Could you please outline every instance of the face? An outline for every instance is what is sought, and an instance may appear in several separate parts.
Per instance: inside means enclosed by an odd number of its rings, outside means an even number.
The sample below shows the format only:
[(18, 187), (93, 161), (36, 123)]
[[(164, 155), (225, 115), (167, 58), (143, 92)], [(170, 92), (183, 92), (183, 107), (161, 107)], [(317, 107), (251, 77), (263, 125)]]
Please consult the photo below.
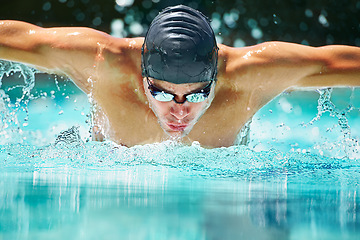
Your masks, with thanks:
[[(193, 93), (199, 92), (209, 86), (209, 82), (203, 83), (180, 84), (176, 84), (164, 81), (157, 80), (149, 77), (148, 80), (144, 77), (144, 89), (149, 102), (150, 107), (158, 119), (158, 121), (163, 130), (169, 135), (175, 138), (183, 137), (188, 134), (196, 123), (209, 107), (214, 97), (214, 93), (215, 83), (211, 84), (210, 93), (208, 97), (203, 101), (195, 103), (187, 101), (186, 97)], [(174, 95), (174, 100), (166, 102), (156, 100), (151, 93), (149, 89), (149, 83), (151, 89), (157, 89)]]

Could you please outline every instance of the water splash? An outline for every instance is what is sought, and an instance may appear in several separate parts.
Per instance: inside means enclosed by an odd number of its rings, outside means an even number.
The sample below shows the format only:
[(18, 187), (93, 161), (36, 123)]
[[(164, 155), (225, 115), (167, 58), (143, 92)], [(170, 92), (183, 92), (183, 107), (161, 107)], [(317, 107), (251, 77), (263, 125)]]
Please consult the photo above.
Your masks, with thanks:
[(358, 169), (358, 164), (356, 160), (344, 159), (338, 159), (304, 153), (289, 153), (285, 154), (275, 149), (263, 152), (256, 152), (245, 146), (235, 146), (227, 148), (205, 149), (196, 144), (189, 146), (184, 146), (172, 141), (162, 142), (162, 143), (137, 146), (129, 148), (117, 145), (111, 142), (87, 142), (80, 146), (61, 144), (53, 144), (39, 148), (29, 145), (15, 144), (0, 146), (0, 156), (3, 160), (0, 164), (1, 169), (17, 169), (23, 171), (34, 171), (44, 169), (63, 169), (107, 171), (113, 171), (131, 169), (140, 169), (149, 165), (156, 173), (156, 169), (173, 169), (189, 176), (195, 176), (203, 178), (216, 178), (253, 181), (271, 179), (293, 179), (301, 178), (303, 182), (333, 181), (343, 169)]
[(325, 89), (318, 89), (317, 91), (320, 95), (318, 101), (318, 108), (317, 106), (318, 111), (317, 116), (310, 121), (310, 124), (312, 124), (316, 121), (320, 120), (321, 117), (324, 113), (329, 112), (330, 116), (334, 117), (338, 119), (338, 125), (339, 125), (344, 136), (344, 138), (350, 138), (351, 134), (350, 127), (348, 124), (348, 120), (346, 116), (349, 112), (353, 110), (355, 108), (351, 105), (349, 105), (343, 110), (339, 110), (331, 100), (332, 88), (327, 88)]
[[(0, 61), (0, 144), (8, 144), (23, 143), (41, 146), (55, 140), (57, 134), (62, 130), (79, 123), (81, 132), (86, 138), (87, 125), (78, 121), (85, 121), (83, 110), (88, 111), (86, 96), (79, 95), (75, 86), (70, 85), (66, 82), (67, 78), (55, 75), (48, 75), (47, 78), (39, 71), (23, 64), (7, 61)], [(73, 87), (75, 91), (73, 95), (75, 99), (72, 104), (70, 98), (67, 94)], [(39, 81), (37, 87), (35, 87), (35, 81)], [(67, 109), (65, 112), (63, 106)], [(51, 80), (48, 82), (44, 81)]]
[(324, 113), (328, 112), (331, 117), (337, 118), (338, 125), (343, 135), (343, 137), (341, 141), (334, 143), (325, 143), (318, 145), (317, 144), (314, 148), (320, 149), (320, 153), (323, 153), (324, 151), (331, 152), (333, 156), (337, 157), (341, 157), (342, 152), (344, 152), (346, 157), (352, 158), (352, 159), (360, 157), (360, 147), (359, 143), (357, 139), (351, 136), (351, 129), (349, 125), (347, 116), (351, 111), (355, 109), (353, 105), (350, 104), (345, 108), (341, 110), (337, 108), (335, 104), (331, 101), (331, 97), (333, 89), (331, 88), (326, 88), (324, 89), (318, 89), (317, 91), (320, 95), (318, 101), (318, 112), (316, 116), (308, 123), (312, 125), (315, 121), (319, 121), (321, 117)]
[[(17, 142), (21, 142), (26, 139), (23, 132), (22, 127), (27, 125), (28, 118), (29, 114), (28, 107), (29, 101), (35, 97), (31, 94), (31, 90), (35, 87), (35, 75), (38, 71), (23, 64), (7, 61), (0, 61), (0, 87), (3, 85), (2, 81), (4, 76), (8, 77), (15, 73), (19, 73), (25, 83), (23, 84), (10, 87), (6, 90), (0, 89), (0, 117), (1, 121), (0, 130), (0, 134), (1, 138), (0, 143)], [(13, 104), (7, 92), (8, 92), (17, 88), (19, 88), (22, 90), (22, 94)], [(23, 110), (26, 114), (25, 118), (21, 121), (18, 117), (19, 110)]]
[(83, 146), (84, 144), (84, 143), (81, 138), (78, 126), (73, 126), (67, 130), (61, 131), (59, 135), (57, 137), (55, 141), (55, 146), (59, 145), (63, 145), (67, 147), (74, 147)]

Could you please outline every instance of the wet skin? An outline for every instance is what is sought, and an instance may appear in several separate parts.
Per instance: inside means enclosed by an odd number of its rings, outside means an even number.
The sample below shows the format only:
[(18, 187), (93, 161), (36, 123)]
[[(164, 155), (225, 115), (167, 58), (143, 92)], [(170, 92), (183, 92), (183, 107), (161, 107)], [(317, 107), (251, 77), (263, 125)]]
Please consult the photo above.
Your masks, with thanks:
[[(105, 138), (127, 146), (149, 143), (160, 142), (170, 138), (178, 138), (186, 144), (197, 140), (202, 146), (211, 147), (231, 146), (236, 139), (237, 135), (246, 122), (265, 104), (285, 90), (310, 89), (339, 86), (360, 86), (360, 48), (348, 46), (327, 46), (318, 48), (282, 42), (268, 42), (244, 48), (234, 48), (219, 44), (218, 71), (217, 82), (213, 85), (209, 99), (201, 103), (189, 103), (177, 104), (173, 101), (166, 103), (154, 101), (141, 74), (141, 48), (144, 38), (119, 39), (89, 28), (43, 28), (19, 21), (0, 21), (0, 59), (16, 61), (30, 64), (41, 70), (70, 77), (79, 88), (92, 97), (95, 110), (93, 116), (95, 133), (93, 137), (98, 140)], [(184, 95), (204, 87), (204, 82), (187, 85), (176, 85), (166, 82), (152, 79), (154, 85), (175, 94), (177, 101), (182, 102)]]

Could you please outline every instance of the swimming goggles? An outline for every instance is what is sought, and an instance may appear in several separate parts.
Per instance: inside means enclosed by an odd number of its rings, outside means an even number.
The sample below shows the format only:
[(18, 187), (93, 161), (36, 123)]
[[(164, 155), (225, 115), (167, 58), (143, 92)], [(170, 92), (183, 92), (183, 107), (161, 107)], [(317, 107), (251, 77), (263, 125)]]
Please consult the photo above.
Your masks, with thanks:
[(151, 94), (157, 101), (164, 102), (169, 102), (173, 100), (177, 103), (180, 104), (184, 103), (186, 101), (193, 103), (197, 103), (205, 101), (208, 97), (210, 93), (213, 81), (210, 82), (207, 86), (200, 90), (196, 92), (190, 93), (183, 96), (187, 99), (185, 101), (181, 102), (176, 101), (175, 96), (174, 94), (166, 92), (165, 91), (158, 88), (151, 84), (148, 77), (145, 78), (147, 78), (148, 88), (149, 89)]

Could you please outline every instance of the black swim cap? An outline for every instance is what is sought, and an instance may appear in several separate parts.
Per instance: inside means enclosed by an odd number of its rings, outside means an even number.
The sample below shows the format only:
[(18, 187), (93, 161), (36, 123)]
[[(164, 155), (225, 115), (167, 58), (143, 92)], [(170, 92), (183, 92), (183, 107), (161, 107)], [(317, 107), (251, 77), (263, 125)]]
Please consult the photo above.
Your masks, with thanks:
[(152, 22), (145, 37), (145, 40), (142, 49), (142, 74), (155, 79), (162, 80), (177, 84), (201, 82), (211, 81), (216, 79), (217, 69), (217, 56), (218, 48), (216, 42), (214, 33), (207, 18), (202, 13), (187, 6), (179, 5), (180, 6), (169, 7), (162, 11)]

